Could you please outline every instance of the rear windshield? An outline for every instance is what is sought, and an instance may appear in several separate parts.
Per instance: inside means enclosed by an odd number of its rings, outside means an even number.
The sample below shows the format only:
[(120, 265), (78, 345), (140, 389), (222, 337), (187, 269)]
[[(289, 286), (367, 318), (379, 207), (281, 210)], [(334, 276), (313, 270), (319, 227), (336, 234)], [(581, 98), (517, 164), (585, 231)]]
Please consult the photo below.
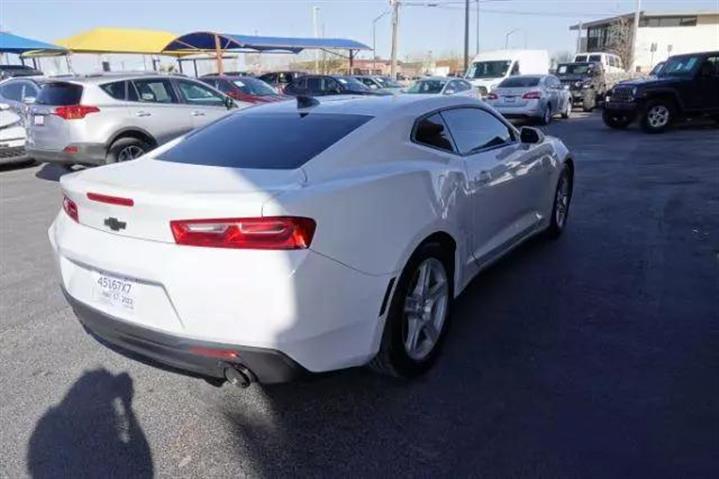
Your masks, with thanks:
[(516, 88), (533, 87), (539, 85), (540, 77), (511, 77), (506, 79), (499, 84), (499, 87), (510, 88)]
[(75, 105), (80, 104), (83, 88), (82, 86), (68, 83), (48, 83), (42, 87), (36, 100), (36, 104), (65, 106), (63, 105)]
[(371, 116), (357, 115), (310, 113), (239, 113), (227, 117), (191, 134), (183, 141), (159, 156), (158, 160), (199, 165), (253, 169), (296, 169), (371, 119)]

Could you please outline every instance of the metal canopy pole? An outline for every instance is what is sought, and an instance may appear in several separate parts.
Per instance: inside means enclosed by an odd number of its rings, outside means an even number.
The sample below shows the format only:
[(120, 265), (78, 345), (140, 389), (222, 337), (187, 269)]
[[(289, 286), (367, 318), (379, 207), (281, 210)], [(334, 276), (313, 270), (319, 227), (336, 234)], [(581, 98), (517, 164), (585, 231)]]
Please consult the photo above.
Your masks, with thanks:
[[(219, 35), (215, 34), (214, 33), (215, 49), (216, 58), (218, 74), (223, 76), (224, 72), (222, 54), (222, 52)], [(197, 78), (197, 71), (196, 76)]]
[(350, 49), (349, 50), (349, 75), (351, 75), (353, 74), (353, 70), (354, 56), (355, 55), (354, 50)]

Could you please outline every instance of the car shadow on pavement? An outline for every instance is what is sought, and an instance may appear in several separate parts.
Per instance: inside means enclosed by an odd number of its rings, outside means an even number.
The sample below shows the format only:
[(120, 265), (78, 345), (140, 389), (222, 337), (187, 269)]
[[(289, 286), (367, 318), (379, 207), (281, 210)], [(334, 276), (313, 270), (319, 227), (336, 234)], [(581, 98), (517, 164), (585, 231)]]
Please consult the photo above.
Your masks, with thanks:
[[(365, 369), (346, 370), (309, 380), (287, 384), (255, 386), (247, 393), (256, 397), (257, 408), (239, 404), (235, 394), (228, 394), (220, 408), (235, 430), (238, 450), (251, 462), (250, 469), (258, 477), (315, 476), (319, 470), (327, 477), (407, 477), (472, 477), (492, 460), (500, 461), (496, 468), (507, 473), (496, 477), (536, 477), (544, 472), (560, 470), (557, 454), (552, 454), (553, 446), (537, 450), (536, 445), (542, 443), (541, 433), (527, 430), (527, 423), (537, 423), (539, 431), (555, 428), (555, 416), (536, 411), (536, 402), (527, 401), (535, 391), (545, 394), (537, 380), (534, 358), (534, 339), (546, 336), (555, 326), (552, 321), (531, 321), (530, 340), (516, 334), (517, 321), (499, 296), (509, 283), (521, 283), (525, 279), (515, 269), (559, 253), (559, 245), (531, 240), (478, 277), (457, 300), (449, 333), (441, 359), (427, 375), (410, 381), (387, 378)], [(535, 304), (523, 295), (524, 309), (531, 319), (534, 305), (546, 310), (546, 305)]]
[(50, 408), (38, 422), (29, 441), (27, 461), (30, 475), (35, 478), (66, 477), (153, 477), (153, 465), (150, 448), (144, 434), (137, 421), (132, 408), (133, 390), (133, 381), (127, 373), (115, 375), (102, 368), (87, 372), (72, 386), (59, 405)]
[(65, 167), (61, 165), (50, 163), (44, 163), (40, 169), (35, 173), (35, 177), (41, 179), (49, 181), (59, 181), (61, 177), (67, 174), (77, 171), (73, 169)]

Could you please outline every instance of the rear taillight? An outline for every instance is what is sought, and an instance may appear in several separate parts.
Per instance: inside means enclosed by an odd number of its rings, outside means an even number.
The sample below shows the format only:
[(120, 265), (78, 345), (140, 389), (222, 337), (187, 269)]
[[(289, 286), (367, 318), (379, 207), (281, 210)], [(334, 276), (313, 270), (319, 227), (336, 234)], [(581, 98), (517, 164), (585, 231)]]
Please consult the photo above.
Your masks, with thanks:
[(87, 198), (93, 201), (115, 205), (122, 206), (132, 207), (134, 204), (134, 200), (130, 198), (118, 197), (101, 194), (97, 193), (89, 192), (87, 194)]
[(498, 95), (494, 93), (489, 93), (486, 98), (489, 100), (496, 100), (498, 99)]
[(309, 218), (293, 217), (262, 217), (256, 218), (181, 220), (171, 221), (170, 226), (177, 245), (183, 245), (223, 248), (281, 250), (306, 249), (310, 246), (316, 227), (315, 221)]
[(522, 98), (525, 99), (541, 99), (542, 95), (543, 94), (539, 91), (531, 91), (525, 94), (524, 94)]
[(66, 120), (82, 119), (88, 114), (93, 113), (100, 112), (99, 108), (95, 106), (79, 105), (68, 105), (66, 106), (58, 106), (53, 110), (53, 114), (58, 116)]
[(79, 222), (78, 209), (76, 203), (70, 199), (66, 196), (63, 196), (63, 209), (67, 215), (71, 218), (76, 222)]

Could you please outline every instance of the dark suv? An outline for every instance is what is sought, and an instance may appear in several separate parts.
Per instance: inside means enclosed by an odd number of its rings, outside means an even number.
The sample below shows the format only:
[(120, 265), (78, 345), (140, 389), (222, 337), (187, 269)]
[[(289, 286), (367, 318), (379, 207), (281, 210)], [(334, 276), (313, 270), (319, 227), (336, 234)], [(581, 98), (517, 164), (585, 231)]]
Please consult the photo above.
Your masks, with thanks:
[(571, 93), (573, 105), (582, 104), (582, 108), (586, 112), (592, 111), (596, 107), (598, 100), (602, 100), (606, 92), (606, 80), (601, 63), (587, 62), (576, 62), (574, 63), (563, 63), (558, 65), (556, 74), (563, 86), (568, 87)]
[(619, 83), (609, 92), (603, 115), (604, 122), (611, 128), (625, 128), (638, 117), (644, 131), (651, 133), (664, 132), (672, 123), (680, 118), (703, 116), (710, 116), (719, 122), (719, 51), (678, 55), (669, 58), (655, 77), (635, 80)]
[(336, 95), (380, 95), (352, 77), (348, 76), (308, 75), (296, 79), (283, 89), (285, 94), (296, 96), (301, 95), (313, 96)]

